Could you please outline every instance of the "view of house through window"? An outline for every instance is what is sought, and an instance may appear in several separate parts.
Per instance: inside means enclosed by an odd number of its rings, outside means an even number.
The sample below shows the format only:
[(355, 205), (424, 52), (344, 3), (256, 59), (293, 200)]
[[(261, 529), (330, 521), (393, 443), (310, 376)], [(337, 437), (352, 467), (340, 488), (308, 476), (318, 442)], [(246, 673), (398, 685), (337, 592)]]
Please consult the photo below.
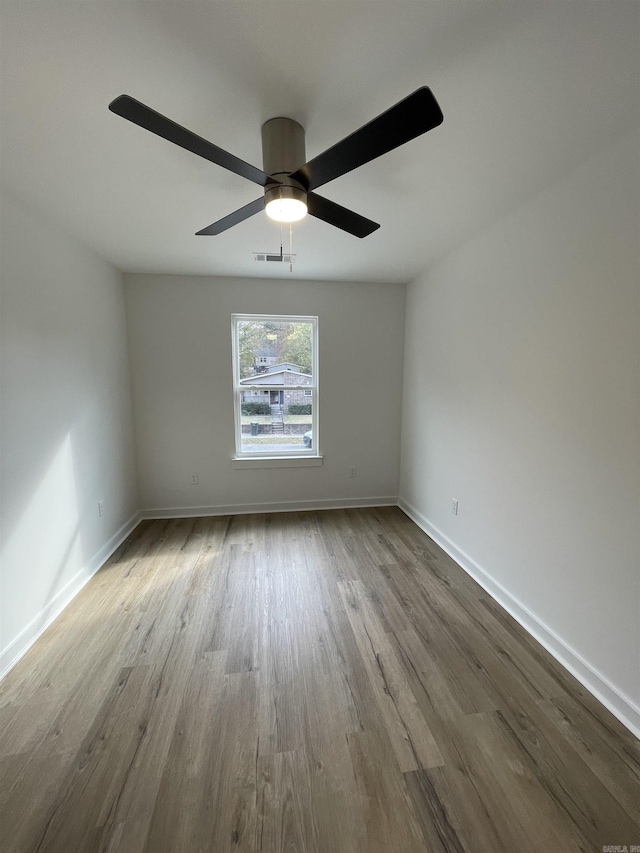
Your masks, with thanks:
[(233, 355), (236, 439), (236, 452), (238, 456), (284, 456), (317, 454), (317, 317), (307, 317), (252, 315), (233, 315)]

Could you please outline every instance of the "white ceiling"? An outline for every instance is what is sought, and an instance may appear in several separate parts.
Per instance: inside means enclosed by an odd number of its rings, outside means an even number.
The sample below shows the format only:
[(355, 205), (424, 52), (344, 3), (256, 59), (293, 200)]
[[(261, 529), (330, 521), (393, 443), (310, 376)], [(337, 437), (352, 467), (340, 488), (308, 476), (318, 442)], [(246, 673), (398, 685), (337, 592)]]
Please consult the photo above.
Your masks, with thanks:
[(277, 251), (280, 229), (261, 214), (216, 237), (194, 237), (194, 232), (259, 196), (260, 188), (113, 115), (106, 107), (114, 97), (125, 92), (245, 160), (261, 167), (260, 126), (277, 114), (293, 117), (305, 126), (308, 160), (423, 85), (431, 87), (445, 115), (443, 126), (320, 189), (321, 194), (381, 223), (379, 231), (361, 241), (310, 217), (294, 228), (295, 276), (299, 278), (404, 282), (487, 224), (506, 213), (638, 124), (639, 3), (611, 0), (605, 3), (553, 0), (378, 2), (334, 2), (327, 0), (176, 2), (1, 2), (1, 178), (9, 188), (43, 210), (123, 271), (281, 277), (289, 268), (253, 262), (252, 251)]

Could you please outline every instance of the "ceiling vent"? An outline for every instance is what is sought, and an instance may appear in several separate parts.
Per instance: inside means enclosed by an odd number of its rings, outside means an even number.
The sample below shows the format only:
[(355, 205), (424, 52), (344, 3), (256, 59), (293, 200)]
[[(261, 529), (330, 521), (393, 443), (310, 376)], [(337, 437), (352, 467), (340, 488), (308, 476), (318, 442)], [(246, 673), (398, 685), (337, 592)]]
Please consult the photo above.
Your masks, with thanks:
[(278, 254), (253, 252), (254, 261), (262, 261), (286, 263), (292, 264), (295, 260), (297, 254), (285, 253), (278, 253)]

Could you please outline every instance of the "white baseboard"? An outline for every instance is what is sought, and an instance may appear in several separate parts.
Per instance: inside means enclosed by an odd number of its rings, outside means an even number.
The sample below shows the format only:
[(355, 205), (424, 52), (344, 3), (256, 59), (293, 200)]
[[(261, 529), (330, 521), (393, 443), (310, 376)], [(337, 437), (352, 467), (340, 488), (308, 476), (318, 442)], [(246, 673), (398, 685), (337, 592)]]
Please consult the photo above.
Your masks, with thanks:
[(627, 696), (559, 636), (538, 617), (484, 570), (468, 555), (461, 550), (413, 506), (400, 497), (397, 505), (464, 570), (481, 586), (566, 669), (618, 719), (636, 736), (640, 739), (640, 709), (631, 698)]
[(228, 505), (161, 508), (151, 508), (143, 510), (141, 514), (143, 519), (159, 519), (246, 514), (258, 513), (293, 512), (316, 510), (343, 509), (384, 506), (398, 506), (398, 500), (396, 496), (384, 496), (386, 497), (311, 500)]
[(114, 533), (110, 538), (77, 574), (61, 589), (57, 593), (6, 648), (0, 652), (0, 680), (11, 670), (91, 578), (130, 534), (141, 520), (141, 515), (138, 511)]

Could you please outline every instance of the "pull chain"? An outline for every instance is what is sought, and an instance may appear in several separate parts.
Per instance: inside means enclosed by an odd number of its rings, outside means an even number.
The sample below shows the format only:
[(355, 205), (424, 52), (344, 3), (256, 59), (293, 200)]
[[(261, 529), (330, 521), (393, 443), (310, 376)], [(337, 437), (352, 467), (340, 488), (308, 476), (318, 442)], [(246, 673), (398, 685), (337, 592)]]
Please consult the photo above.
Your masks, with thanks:
[(289, 236), (290, 240), (289, 251), (289, 270), (291, 274), (293, 271), (293, 264), (292, 241), (292, 224), (290, 221), (289, 226)]

